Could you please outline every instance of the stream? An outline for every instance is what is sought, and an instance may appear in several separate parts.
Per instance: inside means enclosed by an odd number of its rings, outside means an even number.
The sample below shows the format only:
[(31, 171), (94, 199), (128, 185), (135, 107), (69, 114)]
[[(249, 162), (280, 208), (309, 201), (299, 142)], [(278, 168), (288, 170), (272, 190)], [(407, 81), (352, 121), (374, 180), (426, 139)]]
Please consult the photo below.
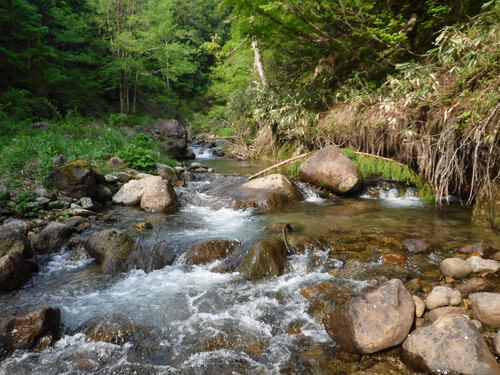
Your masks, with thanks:
[[(25, 313), (33, 309), (49, 306), (59, 308), (64, 328), (64, 335), (54, 346), (39, 352), (18, 351), (0, 363), (0, 374), (18, 375), (37, 374), (43, 375), (92, 373), (103, 374), (337, 374), (353, 372), (360, 367), (352, 366), (353, 371), (336, 372), (332, 363), (339, 350), (318, 321), (309, 313), (310, 301), (301, 294), (301, 289), (327, 282), (348, 290), (355, 296), (381, 276), (404, 278), (404, 283), (415, 277), (435, 277), (444, 249), (482, 242), (500, 249), (500, 239), (491, 231), (472, 225), (470, 208), (456, 204), (439, 207), (419, 200), (409, 191), (401, 199), (396, 188), (383, 191), (377, 199), (365, 194), (358, 198), (340, 198), (314, 191), (306, 184), (299, 184), (307, 199), (277, 210), (263, 211), (225, 209), (219, 199), (206, 194), (209, 186), (240, 179), (265, 167), (264, 162), (240, 161), (216, 158), (197, 149), (198, 161), (216, 170), (214, 174), (204, 174), (187, 186), (175, 188), (183, 206), (178, 213), (168, 215), (143, 212), (137, 208), (114, 206), (106, 212), (119, 219), (112, 223), (92, 222), (92, 228), (75, 236), (82, 238), (97, 230), (113, 228), (125, 230), (141, 247), (168, 252), (169, 265), (149, 272), (134, 270), (123, 274), (107, 275), (97, 272), (94, 262), (79, 248), (63, 248), (61, 252), (41, 259), (40, 270), (24, 288), (0, 297), (1, 316)], [(201, 266), (186, 266), (181, 255), (194, 244), (213, 239), (227, 239), (250, 243), (271, 236), (282, 223), (289, 223), (293, 229), (289, 236), (290, 243), (297, 251), (288, 257), (284, 275), (257, 280), (247, 280), (239, 273), (218, 273), (210, 271), (221, 261)], [(136, 328), (135, 338), (123, 344), (90, 341), (77, 329), (91, 318), (117, 316), (132, 321)], [(409, 237), (421, 239), (440, 248), (429, 255), (411, 258), (406, 267), (389, 267), (381, 262), (382, 255), (401, 250), (401, 242)], [(151, 222), (153, 230), (140, 230), (133, 226), (143, 221)]]

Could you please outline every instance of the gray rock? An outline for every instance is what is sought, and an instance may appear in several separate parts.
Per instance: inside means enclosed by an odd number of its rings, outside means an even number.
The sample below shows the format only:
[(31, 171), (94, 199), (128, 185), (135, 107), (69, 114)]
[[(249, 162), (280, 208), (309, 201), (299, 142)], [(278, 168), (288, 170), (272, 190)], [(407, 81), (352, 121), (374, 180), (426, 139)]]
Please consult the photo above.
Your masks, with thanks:
[(324, 320), (325, 328), (334, 341), (340, 345), (344, 351), (355, 353), (368, 354), (377, 352), (400, 344), (406, 339), (415, 318), (415, 304), (411, 295), (405, 288), (400, 279), (392, 279), (382, 284), (372, 291), (347, 301), (327, 314)]
[(346, 156), (342, 153), (338, 147), (332, 145), (324, 148), (317, 152), (302, 164), (299, 172), (301, 180), (307, 182), (330, 189), (335, 193), (344, 194), (354, 193), (360, 188), (363, 178), (359, 168)]
[(153, 134), (153, 138), (155, 141), (159, 141), (163, 150), (174, 158), (180, 160), (194, 159), (195, 155), (193, 151), (187, 147), (187, 132), (183, 124), (173, 118), (168, 120), (162, 120), (156, 121), (148, 125), (149, 131)]
[(112, 173), (110, 174), (106, 174), (104, 177), (106, 182), (109, 183), (115, 183), (119, 181), (119, 177)]
[(402, 359), (407, 365), (413, 369), (433, 374), (487, 375), (500, 375), (500, 368), (481, 335), (474, 324), (466, 316), (455, 314), (442, 316), (431, 325), (418, 328), (412, 332), (403, 344)]
[(467, 262), (470, 266), (472, 270), (474, 273), (483, 272), (491, 272), (496, 273), (500, 268), (500, 262), (499, 262), (495, 260), (487, 259), (483, 259), (477, 256), (469, 256), (471, 257), (467, 258)]
[(486, 287), (487, 283), (486, 282), (483, 278), (472, 278), (462, 282), (461, 284), (456, 285), (455, 289), (459, 291), (461, 294), (463, 298), (465, 298), (471, 293), (483, 291)]
[(33, 237), (31, 244), (33, 249), (36, 254), (40, 254), (55, 253), (60, 251), (62, 247), (65, 243), (72, 233), (72, 229), (66, 225), (56, 222), (52, 222), (45, 227), (40, 233)]
[(80, 204), (82, 208), (90, 210), (93, 210), (94, 208), (94, 204), (91, 198), (89, 197), (82, 197), (80, 200)]
[(135, 246), (134, 240), (124, 232), (112, 229), (110, 230), (104, 230), (93, 234), (85, 241), (84, 245), (87, 252), (102, 268), (103, 272), (110, 273), (125, 271), (127, 270), (127, 259), (133, 251)]
[(53, 201), (57, 199), (57, 197), (55, 193), (49, 189), (43, 186), (38, 186), (34, 191), (34, 193), (41, 197), (48, 199), (49, 201)]
[(453, 306), (461, 304), (461, 295), (458, 291), (446, 286), (436, 286), (429, 294), (425, 300), (426, 308), (430, 310), (443, 306)]
[(443, 275), (446, 276), (452, 277), (456, 279), (460, 279), (466, 277), (472, 273), (472, 269), (470, 264), (466, 261), (462, 259), (458, 258), (445, 258), (440, 264), (440, 270)]
[(177, 181), (178, 177), (176, 170), (168, 165), (157, 163), (156, 165), (156, 169), (158, 173), (158, 175), (164, 179), (169, 181), (172, 182)]
[(97, 184), (99, 185), (96, 185), (96, 189), (95, 193), (94, 198), (96, 201), (104, 204), (110, 201), (112, 201), (112, 197), (113, 195), (111, 191), (107, 186), (101, 184)]
[(469, 295), (469, 300), (471, 301), (474, 318), (479, 320), (484, 324), (496, 328), (500, 328), (500, 293), (479, 292)]
[(7, 186), (2, 184), (0, 184), (0, 201), (7, 201), (11, 199), (11, 194)]
[(29, 230), (31, 230), (33, 226), (31, 222), (24, 220), (12, 218), (10, 218), (5, 220), (4, 221), (1, 227), (0, 225), (0, 230), (8, 229), (20, 234), (25, 235), (27, 234)]
[(6, 293), (17, 289), (23, 286), (31, 277), (31, 273), (23, 255), (19, 253), (13, 253), (0, 257), (0, 293)]

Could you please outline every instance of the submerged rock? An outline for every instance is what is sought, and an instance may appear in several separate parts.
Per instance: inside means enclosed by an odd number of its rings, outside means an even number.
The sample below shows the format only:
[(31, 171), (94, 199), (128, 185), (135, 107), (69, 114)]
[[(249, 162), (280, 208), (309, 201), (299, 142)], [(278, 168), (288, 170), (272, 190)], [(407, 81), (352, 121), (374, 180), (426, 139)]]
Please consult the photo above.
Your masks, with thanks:
[(300, 168), (300, 180), (319, 186), (324, 187), (329, 189), (336, 193), (343, 194), (355, 193), (361, 186), (363, 179), (360, 169), (346, 156), (342, 153), (338, 147), (330, 145), (317, 152), (303, 163)]
[(136, 332), (136, 324), (129, 318), (122, 314), (114, 314), (110, 316), (92, 318), (77, 329), (77, 332), (83, 332), (90, 340), (111, 343), (120, 345), (130, 341)]
[(250, 279), (255, 279), (270, 276), (280, 275), (284, 267), (286, 258), (286, 247), (283, 241), (279, 240), (273, 240), (271, 241), (260, 241), (253, 245), (244, 256), (235, 271), (240, 272)]
[(373, 353), (401, 344), (406, 338), (414, 321), (415, 307), (413, 298), (399, 279), (393, 279), (384, 283), (370, 292), (354, 298), (336, 308), (327, 315), (324, 320), (325, 327), (329, 335), (347, 352), (365, 354)]
[(425, 241), (417, 239), (405, 239), (403, 242), (403, 249), (413, 254), (417, 254), (429, 252), (430, 250), (430, 246)]
[(402, 360), (413, 369), (433, 374), (487, 375), (500, 375), (500, 368), (475, 325), (466, 316), (455, 314), (442, 316), (431, 325), (419, 328), (412, 332), (403, 344)]
[(8, 355), (17, 349), (25, 349), (40, 350), (44, 349), (56, 341), (59, 337), (61, 328), (60, 313), (59, 309), (49, 308), (41, 308), (30, 312), (23, 316), (19, 317), (12, 316), (10, 317), (0, 318), (0, 359)]
[(471, 301), (474, 318), (480, 321), (484, 324), (496, 328), (500, 328), (500, 293), (495, 293), (482, 292), (469, 295), (469, 300)]
[(196, 245), (190, 248), (186, 253), (185, 264), (190, 265), (196, 265), (210, 263), (216, 260), (222, 259), (226, 257), (234, 251), (236, 247), (240, 245), (240, 241), (230, 240), (224, 240), (210, 240)]
[(17, 252), (0, 257), (0, 293), (6, 293), (17, 289), (23, 286), (31, 277), (31, 273), (28, 265), (24, 257), (21, 253)]
[(84, 245), (87, 252), (91, 257), (95, 259), (97, 263), (101, 265), (103, 272), (108, 273), (118, 272), (126, 270), (127, 260), (131, 253), (133, 252), (135, 243), (133, 239), (125, 233), (117, 230), (112, 229), (110, 230), (105, 230), (93, 234), (85, 241)]

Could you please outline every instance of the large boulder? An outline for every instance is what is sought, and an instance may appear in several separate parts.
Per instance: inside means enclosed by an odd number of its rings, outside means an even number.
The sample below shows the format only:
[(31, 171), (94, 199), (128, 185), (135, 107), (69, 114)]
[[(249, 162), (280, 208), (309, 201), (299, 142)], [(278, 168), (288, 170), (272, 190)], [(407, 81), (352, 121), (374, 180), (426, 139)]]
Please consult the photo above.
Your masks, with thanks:
[(224, 240), (220, 239), (218, 240), (209, 240), (193, 246), (186, 252), (185, 264), (192, 265), (196, 265), (209, 263), (225, 258), (234, 251), (236, 247), (240, 245), (240, 241), (230, 240)]
[(29, 258), (31, 255), (31, 245), (27, 237), (11, 228), (6, 228), (0, 227), (0, 257), (8, 254), (15, 253), (20, 253)]
[(57, 186), (61, 194), (67, 196), (78, 199), (85, 197), (94, 197), (96, 186), (95, 175), (91, 164), (85, 160), (77, 160), (66, 164), (56, 170), (54, 176)]
[(279, 240), (271, 240), (269, 241), (260, 241), (251, 246), (242, 259), (240, 263), (236, 268), (236, 271), (243, 274), (250, 279), (255, 279), (270, 276), (280, 275), (285, 265), (287, 249), (283, 241)]
[(60, 335), (61, 327), (60, 313), (59, 309), (49, 308), (43, 308), (34, 310), (21, 317), (9, 316), (11, 317), (0, 318), (0, 360), (17, 349), (24, 349), (41, 350), (46, 348), (58, 339)]
[(0, 257), (0, 293), (6, 293), (17, 289), (23, 286), (31, 277), (31, 273), (28, 265), (21, 253), (17, 252)]
[(194, 159), (196, 154), (187, 146), (187, 131), (183, 124), (173, 118), (169, 120), (161, 120), (153, 122), (149, 126), (149, 130), (152, 134), (154, 140), (159, 141), (163, 150), (174, 158), (179, 160)]
[(31, 244), (33, 249), (36, 254), (46, 254), (59, 252), (68, 239), (71, 235), (73, 231), (72, 228), (64, 224), (56, 222), (52, 222), (45, 227), (40, 233), (33, 237)]
[(401, 344), (406, 338), (414, 321), (415, 307), (414, 301), (411, 295), (405, 288), (401, 280), (393, 279), (384, 283), (372, 291), (347, 301), (327, 314), (324, 319), (325, 328), (333, 340), (341, 346), (344, 351), (353, 353), (368, 354), (376, 352)]
[(261, 207), (266, 208), (282, 206), (295, 201), (299, 201), (303, 199), (303, 196), (300, 190), (287, 178), (283, 175), (279, 174), (273, 174), (268, 176), (248, 181), (240, 186), (235, 193), (238, 207)]
[(403, 344), (402, 360), (410, 367), (416, 370), (434, 374), (487, 375), (500, 375), (500, 368), (477, 328), (466, 316), (459, 314), (443, 315), (431, 325), (418, 328), (412, 332)]
[(127, 205), (140, 205), (144, 210), (155, 211), (174, 212), (178, 210), (179, 205), (177, 197), (173, 188), (169, 182), (164, 180), (159, 176), (149, 176), (145, 178), (137, 180), (132, 180), (123, 185), (113, 197), (113, 203)]
[(160, 178), (149, 179), (151, 180), (146, 189), (142, 197), (141, 196), (140, 206), (143, 210), (153, 212), (177, 212), (179, 209), (179, 203), (172, 184), (166, 180)]
[(471, 301), (474, 318), (480, 321), (484, 324), (496, 328), (500, 328), (500, 293), (480, 292), (469, 295), (469, 300)]
[(119, 272), (127, 270), (127, 259), (133, 251), (135, 246), (134, 240), (124, 232), (112, 229), (110, 230), (104, 230), (93, 234), (85, 241), (84, 246), (88, 254), (95, 259), (105, 273), (110, 273)]
[(356, 192), (361, 186), (363, 179), (360, 169), (346, 156), (342, 153), (338, 147), (330, 145), (317, 152), (303, 163), (300, 168), (299, 174), (301, 180), (310, 183), (327, 188), (338, 194), (348, 194)]

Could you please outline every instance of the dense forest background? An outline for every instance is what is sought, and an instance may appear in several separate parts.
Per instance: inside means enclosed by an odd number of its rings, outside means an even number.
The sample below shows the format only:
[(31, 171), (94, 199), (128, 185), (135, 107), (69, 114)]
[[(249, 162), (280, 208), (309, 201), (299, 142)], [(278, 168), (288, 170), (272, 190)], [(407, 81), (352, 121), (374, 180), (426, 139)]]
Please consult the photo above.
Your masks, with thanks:
[(490, 203), (483, 214), (492, 216), (493, 195), (500, 194), (498, 165), (499, 79), (500, 2), (493, 0), (280, 0), (0, 0), (0, 117), (4, 137), (13, 137), (22, 127), (21, 122), (43, 120), (64, 121), (75, 116), (104, 119), (105, 126), (134, 125), (139, 119), (176, 118), (188, 124), (193, 133), (206, 131), (238, 137), (234, 153), (242, 157), (269, 155), (284, 157), (333, 143), (369, 154), (391, 158), (409, 166), (431, 185), (438, 198), (453, 194), (463, 195), (466, 201), (472, 202), (478, 197), (488, 197)]

